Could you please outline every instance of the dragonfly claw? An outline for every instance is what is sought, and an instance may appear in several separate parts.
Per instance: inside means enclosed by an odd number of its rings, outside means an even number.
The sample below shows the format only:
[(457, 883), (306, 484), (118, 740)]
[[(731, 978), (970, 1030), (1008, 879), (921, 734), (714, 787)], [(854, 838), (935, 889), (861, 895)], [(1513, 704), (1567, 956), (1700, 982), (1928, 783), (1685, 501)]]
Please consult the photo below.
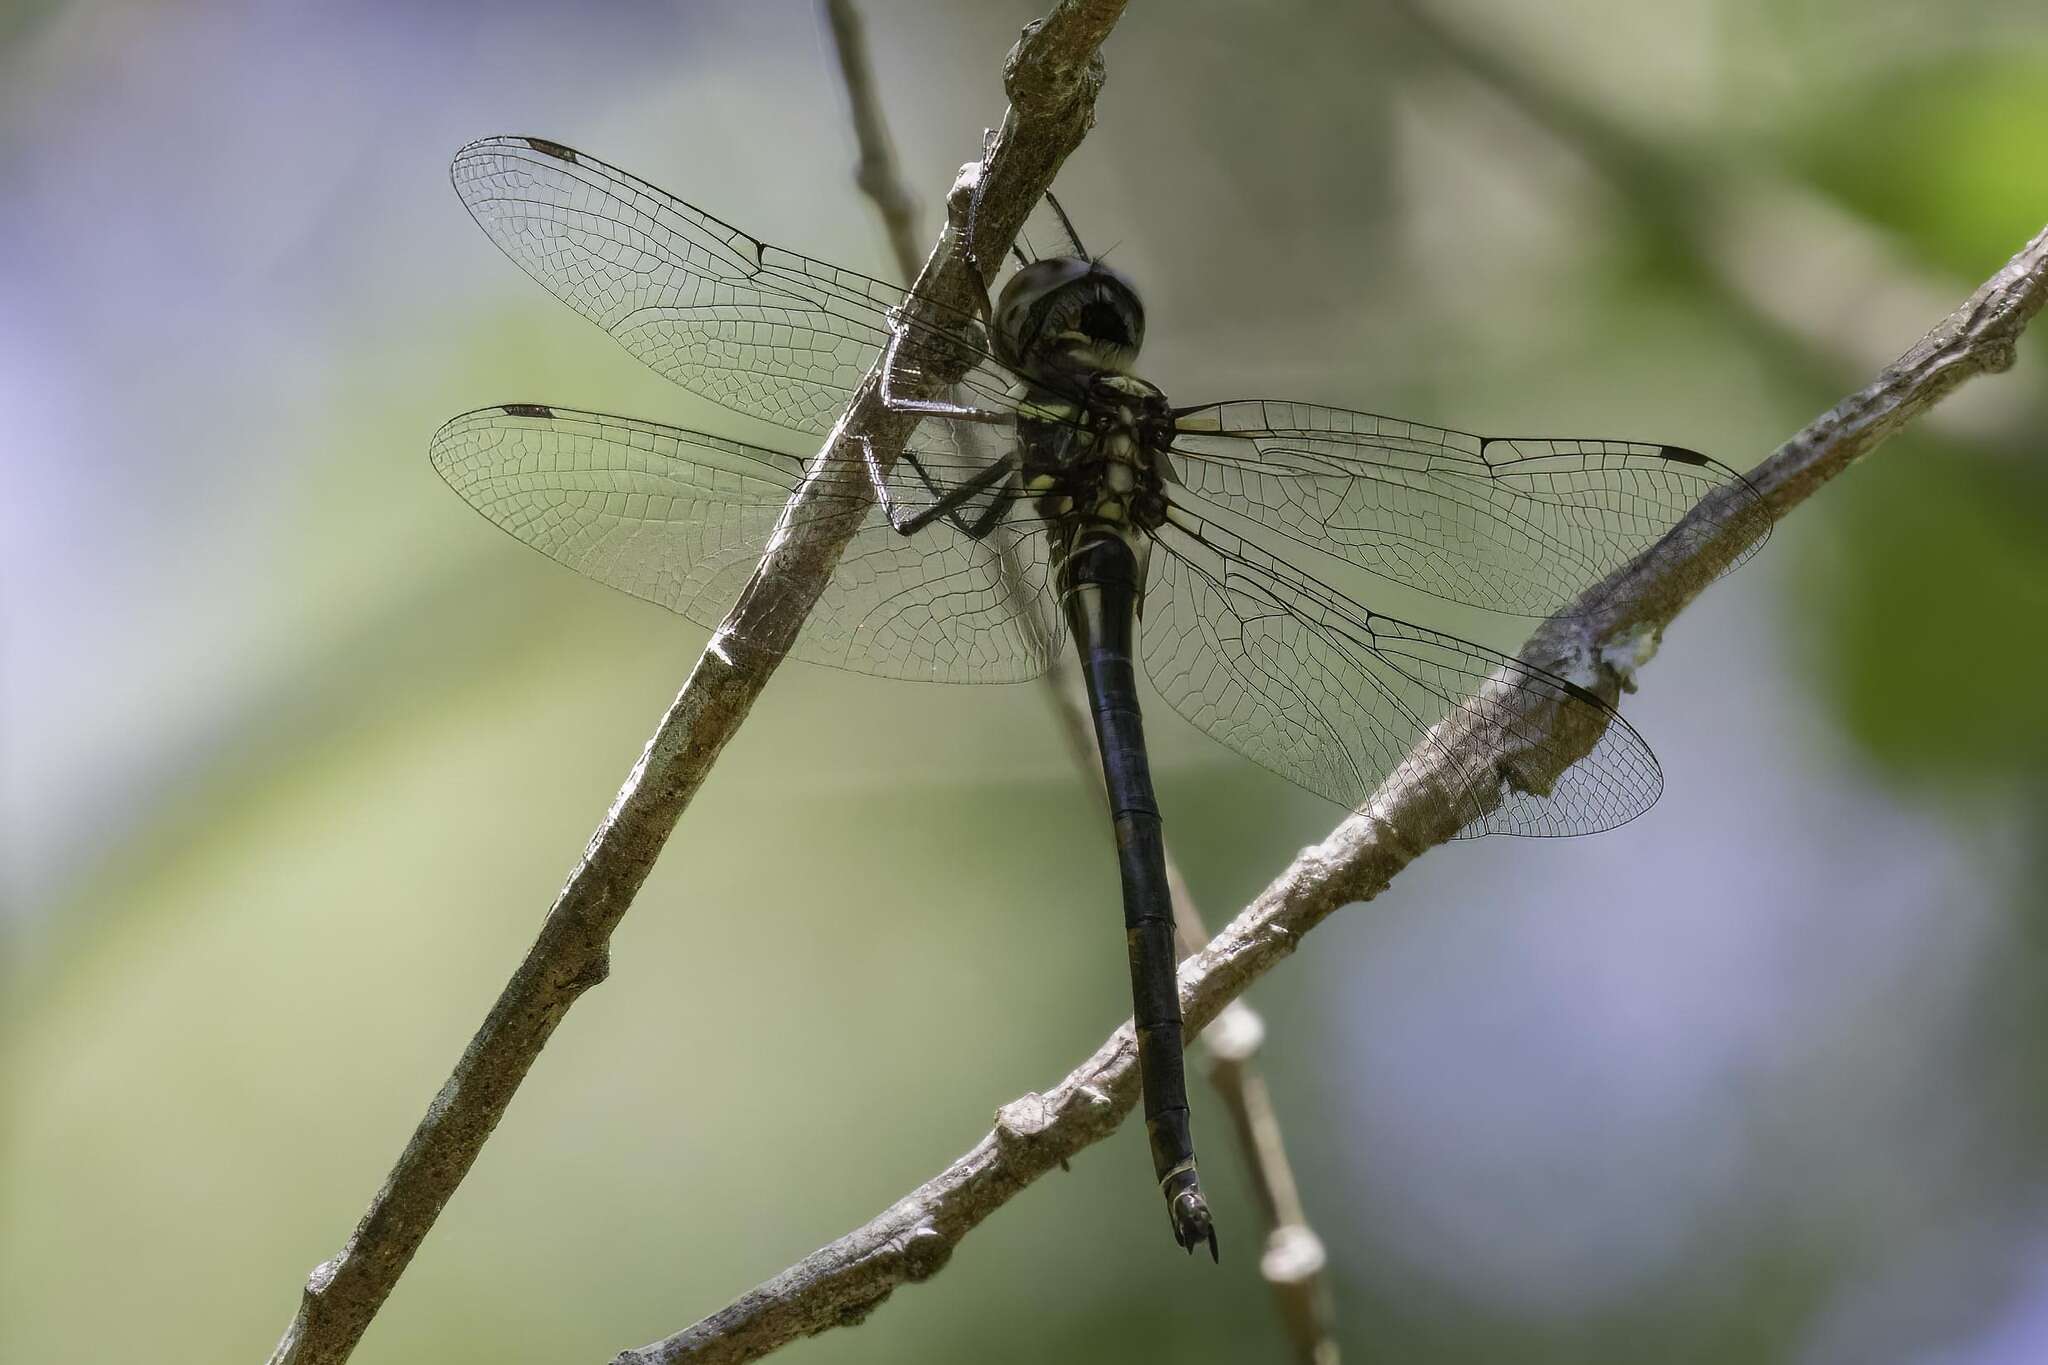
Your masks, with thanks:
[(1211, 1252), (1212, 1260), (1220, 1263), (1220, 1253), (1211, 1213), (1198, 1187), (1180, 1191), (1170, 1206), (1170, 1215), (1177, 1243), (1191, 1256), (1197, 1246), (1206, 1242)]

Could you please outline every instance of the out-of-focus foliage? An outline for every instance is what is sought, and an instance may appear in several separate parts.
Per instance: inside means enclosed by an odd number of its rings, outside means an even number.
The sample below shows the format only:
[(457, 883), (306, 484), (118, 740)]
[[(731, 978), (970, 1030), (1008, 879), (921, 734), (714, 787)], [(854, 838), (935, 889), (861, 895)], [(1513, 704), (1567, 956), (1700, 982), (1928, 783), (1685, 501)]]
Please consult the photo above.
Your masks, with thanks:
[(1901, 440), (1888, 463), (1843, 489), (1829, 536), (1810, 558), (1813, 577), (1800, 595), (1818, 629), (1807, 653), (1839, 700), (1841, 721), (1860, 743), (1897, 770), (1898, 780), (1916, 784), (1934, 778), (1967, 787), (1982, 779), (2038, 785), (2048, 773), (2048, 730), (2032, 680), (2048, 675), (2048, 596), (2047, 471), (2018, 462), (2029, 456), (2023, 448), (2004, 456), (1967, 453), (1922, 440)]
[[(2048, 729), (2028, 681), (2048, 671), (2048, 638), (2034, 624), (2048, 618), (2048, 466), (2042, 459), (2047, 396), (2033, 383), (2029, 421), (1970, 442), (1944, 443), (1914, 433), (1844, 486), (1831, 501), (1799, 602), (1815, 633), (1808, 651), (1851, 733), (1910, 783), (1934, 777), (1968, 788), (1982, 778), (2038, 790), (2048, 772)], [(1899, 239), (1914, 257), (1963, 281), (1983, 278), (2041, 226), (2048, 173), (2048, 63), (2039, 45), (1991, 44), (1904, 54), (1858, 81), (1829, 83), (1828, 98), (1807, 104), (1808, 122), (1784, 133), (1799, 172), (1816, 187)]]
[(2048, 83), (2048, 64), (2038, 46), (1938, 52), (1860, 74), (1856, 81), (1830, 85), (1827, 100), (1807, 106), (1813, 122), (1785, 132), (1801, 176), (1858, 213), (1906, 238), (1927, 261), (1967, 279), (1980, 278), (2041, 226), (2042, 180), (2048, 173), (2048, 107), (2039, 94)]

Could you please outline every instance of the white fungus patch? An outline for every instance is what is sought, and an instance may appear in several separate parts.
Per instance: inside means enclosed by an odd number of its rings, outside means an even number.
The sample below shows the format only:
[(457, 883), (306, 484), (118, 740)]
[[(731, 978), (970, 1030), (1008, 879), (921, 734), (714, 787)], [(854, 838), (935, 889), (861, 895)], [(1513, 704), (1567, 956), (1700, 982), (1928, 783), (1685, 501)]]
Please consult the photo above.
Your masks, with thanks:
[(1661, 643), (1661, 632), (1659, 628), (1644, 624), (1634, 628), (1619, 638), (1600, 645), (1599, 662), (1619, 677), (1625, 687), (1632, 689), (1636, 672), (1648, 664), (1655, 655)]
[(1590, 691), (1597, 690), (1601, 681), (1599, 670), (1594, 666), (1594, 661), (1581, 652), (1576, 652), (1570, 661), (1561, 661), (1560, 674), (1566, 681)]

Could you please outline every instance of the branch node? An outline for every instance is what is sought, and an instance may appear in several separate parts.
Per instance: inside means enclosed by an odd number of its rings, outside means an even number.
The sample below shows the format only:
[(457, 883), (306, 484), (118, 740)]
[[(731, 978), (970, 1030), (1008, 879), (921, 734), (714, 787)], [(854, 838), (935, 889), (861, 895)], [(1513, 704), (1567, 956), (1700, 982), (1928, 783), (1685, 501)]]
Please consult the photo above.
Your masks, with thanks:
[(994, 1131), (999, 1146), (1010, 1149), (1029, 1145), (1050, 1127), (1055, 1117), (1053, 1108), (1041, 1093), (1030, 1092), (997, 1109)]
[(948, 226), (956, 235), (965, 237), (976, 192), (980, 186), (984, 164), (980, 161), (971, 161), (961, 166), (947, 193), (946, 200)]
[(317, 1265), (309, 1275), (304, 1292), (309, 1296), (316, 1296), (325, 1292), (331, 1285), (347, 1259), (349, 1249), (345, 1248), (343, 1252)]
[(898, 1248), (906, 1280), (913, 1283), (922, 1282), (943, 1269), (950, 1259), (954, 1244), (928, 1222), (921, 1222), (904, 1236)]
[(578, 996), (608, 979), (610, 967), (610, 954), (608, 946), (600, 946), (596, 953), (583, 964), (564, 984), (564, 994), (572, 998)]
[(1071, 46), (1074, 23), (1055, 24), (1076, 7), (1068, 6), (1046, 19), (1037, 19), (1027, 23), (1003, 61), (1005, 93), (1014, 109), (1028, 117), (1044, 117), (1078, 111), (1083, 117), (1079, 132), (1094, 126), (1093, 105), (1106, 79), (1106, 65), (1098, 48), (1099, 38)]
[(1262, 1046), (1266, 1034), (1262, 1018), (1256, 1011), (1241, 1001), (1235, 1001), (1224, 1008), (1204, 1032), (1203, 1041), (1214, 1059), (1222, 1064), (1241, 1065), (1251, 1060)]
[(1260, 1261), (1261, 1276), (1269, 1283), (1277, 1285), (1300, 1285), (1311, 1280), (1326, 1268), (1328, 1252), (1319, 1237), (1307, 1226), (1296, 1223), (1275, 1228), (1269, 1237)]

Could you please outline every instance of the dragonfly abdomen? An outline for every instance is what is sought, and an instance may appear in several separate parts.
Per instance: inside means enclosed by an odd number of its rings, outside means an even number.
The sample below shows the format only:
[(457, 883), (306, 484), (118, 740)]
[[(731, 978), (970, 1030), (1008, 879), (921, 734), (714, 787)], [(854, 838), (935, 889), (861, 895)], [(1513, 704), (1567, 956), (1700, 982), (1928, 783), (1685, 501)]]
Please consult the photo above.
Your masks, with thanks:
[(1150, 777), (1132, 653), (1133, 629), (1142, 582), (1141, 561), (1125, 528), (1071, 523), (1060, 574), (1063, 603), (1082, 664), (1114, 826), (1121, 883), (1135, 1028), (1150, 1151), (1177, 1242), (1188, 1250), (1205, 1241), (1216, 1252), (1213, 1224), (1196, 1168), (1186, 1091), (1172, 902), (1166, 878), (1162, 824)]

